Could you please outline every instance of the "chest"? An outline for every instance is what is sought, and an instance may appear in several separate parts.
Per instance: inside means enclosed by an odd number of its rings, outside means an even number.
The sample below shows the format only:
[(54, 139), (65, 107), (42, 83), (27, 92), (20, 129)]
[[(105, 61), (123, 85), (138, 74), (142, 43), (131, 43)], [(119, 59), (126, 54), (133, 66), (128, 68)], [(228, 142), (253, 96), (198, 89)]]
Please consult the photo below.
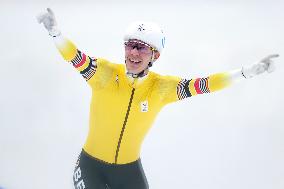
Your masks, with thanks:
[(108, 109), (112, 109), (118, 114), (128, 109), (138, 114), (142, 113), (144, 115), (153, 111), (155, 112), (159, 110), (162, 106), (159, 96), (158, 91), (155, 90), (155, 82), (150, 78), (146, 81), (139, 83), (135, 83), (135, 87), (128, 79), (118, 75), (115, 75), (109, 83), (102, 89), (98, 91), (93, 91), (93, 100), (96, 105), (108, 107)]

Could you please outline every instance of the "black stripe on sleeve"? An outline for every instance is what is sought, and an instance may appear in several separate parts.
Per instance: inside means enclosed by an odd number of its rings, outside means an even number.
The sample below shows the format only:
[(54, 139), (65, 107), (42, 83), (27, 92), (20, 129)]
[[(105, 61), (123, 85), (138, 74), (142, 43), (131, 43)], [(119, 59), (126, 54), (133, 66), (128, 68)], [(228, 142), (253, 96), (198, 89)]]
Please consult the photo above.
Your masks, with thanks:
[(89, 64), (87, 68), (80, 72), (80, 73), (85, 79), (87, 81), (95, 74), (97, 66), (94, 61), (95, 60), (93, 60), (89, 57), (88, 57), (90, 61), (89, 60)]
[(191, 97), (193, 95), (190, 92), (189, 88), (189, 84), (191, 80), (182, 79), (179, 83), (177, 87), (177, 93), (179, 100), (181, 100), (185, 98)]

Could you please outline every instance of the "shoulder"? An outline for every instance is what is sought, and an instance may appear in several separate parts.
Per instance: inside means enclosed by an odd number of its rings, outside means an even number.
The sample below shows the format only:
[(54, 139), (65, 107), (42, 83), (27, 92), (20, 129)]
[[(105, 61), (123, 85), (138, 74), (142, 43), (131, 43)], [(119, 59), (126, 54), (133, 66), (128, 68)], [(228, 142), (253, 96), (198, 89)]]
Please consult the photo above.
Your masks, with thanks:
[(97, 88), (97, 89), (105, 87), (111, 79), (111, 78), (115, 77), (116, 74), (120, 68), (120, 65), (112, 62), (106, 59), (102, 58), (94, 58), (94, 60), (96, 63), (96, 68), (97, 66), (96, 72), (89, 82), (91, 85), (92, 86)]
[(102, 71), (103, 72), (116, 72), (124, 69), (124, 65), (122, 64), (115, 63), (103, 58), (96, 58), (95, 60), (97, 67), (97, 69)]
[(98, 67), (103, 67), (116, 68), (118, 64), (112, 62), (106, 59), (102, 58), (96, 58), (95, 61)]
[(165, 93), (166, 94), (170, 91), (175, 91), (179, 83), (182, 79), (179, 77), (167, 75), (163, 75), (155, 73), (156, 72), (151, 72), (151, 73), (153, 80), (154, 84), (154, 88), (158, 91), (163, 94)]
[(153, 79), (155, 80), (156, 84), (160, 84), (159, 85), (163, 84), (176, 83), (180, 82), (181, 78), (176, 76), (166, 75), (162, 75), (154, 72), (150, 72), (152, 76)]
[(178, 100), (177, 95), (177, 87), (181, 80), (181, 78), (179, 77), (167, 75), (162, 75), (152, 72), (151, 73), (153, 79), (154, 77), (154, 89), (160, 97), (161, 101), (165, 104), (176, 101)]

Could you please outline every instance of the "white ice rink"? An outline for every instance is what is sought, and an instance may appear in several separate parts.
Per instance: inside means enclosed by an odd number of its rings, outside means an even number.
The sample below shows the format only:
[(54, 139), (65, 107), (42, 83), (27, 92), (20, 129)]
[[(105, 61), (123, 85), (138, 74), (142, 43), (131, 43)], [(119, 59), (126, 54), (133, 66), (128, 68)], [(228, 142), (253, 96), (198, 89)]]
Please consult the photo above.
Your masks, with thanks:
[(200, 77), (216, 72), (227, 71), (239, 68), (243, 65), (251, 64), (272, 53), (279, 53), (280, 57), (275, 59), (277, 68), (273, 74), (266, 74), (244, 81), (222, 91), (191, 98), (175, 104), (168, 105), (159, 115), (144, 142), (141, 157), (145, 172), (151, 189), (284, 189), (284, 90), (283, 80), (284, 72), (284, 2), (280, 0), (235, 0), (231, 1), (219, 0), (213, 1), (209, 0), (193, 1), (189, 0), (163, 1), (142, 0), (138, 1), (103, 1), (25, 0), (0, 0), (0, 87), (0, 188), (11, 189), (73, 189), (72, 180), (73, 168), (88, 131), (88, 117), (91, 92), (84, 80), (68, 63), (64, 62), (43, 26), (37, 23), (35, 16), (49, 6), (54, 10), (61, 32), (76, 44), (78, 48), (92, 56), (103, 57), (115, 62), (124, 62), (123, 32), (128, 23), (137, 20), (149, 20), (157, 22), (163, 27), (166, 34), (166, 48), (160, 59), (154, 63), (153, 70), (159, 73), (180, 76), (185, 78)]

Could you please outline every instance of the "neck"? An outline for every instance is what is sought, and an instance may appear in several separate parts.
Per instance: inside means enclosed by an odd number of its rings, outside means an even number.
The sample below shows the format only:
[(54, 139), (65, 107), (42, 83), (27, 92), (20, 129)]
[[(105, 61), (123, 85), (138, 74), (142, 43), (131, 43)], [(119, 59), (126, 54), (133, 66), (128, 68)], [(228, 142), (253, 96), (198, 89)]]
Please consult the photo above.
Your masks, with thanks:
[(127, 78), (128, 80), (132, 85), (136, 82), (135, 86), (137, 87), (137, 86), (141, 84), (147, 79), (150, 74), (149, 73), (144, 75), (143, 77), (142, 75), (139, 77), (133, 77), (133, 74), (128, 74), (126, 73)]
[(144, 69), (146, 70), (141, 71), (141, 72), (136, 74), (128, 72), (128, 70), (126, 73), (127, 75), (133, 78), (139, 78), (143, 77), (147, 75), (149, 71), (149, 68)]

